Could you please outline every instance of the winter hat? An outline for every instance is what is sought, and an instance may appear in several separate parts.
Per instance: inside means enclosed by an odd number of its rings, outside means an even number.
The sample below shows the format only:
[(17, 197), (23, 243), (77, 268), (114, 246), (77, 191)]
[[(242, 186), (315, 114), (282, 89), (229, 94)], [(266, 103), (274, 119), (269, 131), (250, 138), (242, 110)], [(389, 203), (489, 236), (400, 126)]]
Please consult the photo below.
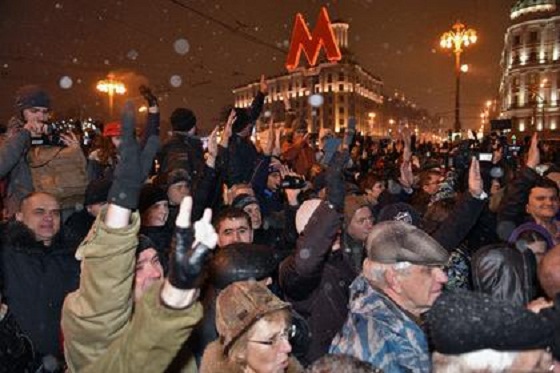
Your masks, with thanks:
[(543, 227), (533, 222), (528, 222), (521, 225), (514, 230), (511, 234), (508, 240), (508, 243), (515, 245), (516, 242), (522, 234), (529, 231), (533, 231), (537, 233), (542, 236), (547, 243), (547, 249), (549, 250), (554, 247), (553, 239), (549, 232)]
[(235, 282), (241, 281), (254, 280), (259, 281), (267, 277), (272, 276), (283, 258), (279, 251), (267, 246), (248, 243), (233, 243), (217, 251), (210, 261), (209, 267), (213, 284), (217, 289), (222, 289)]
[(16, 93), (15, 105), (17, 110), (20, 112), (26, 109), (34, 107), (43, 107), (49, 109), (51, 108), (51, 101), (49, 96), (45, 90), (36, 85), (27, 85), (27, 86), (20, 87)]
[(165, 191), (158, 186), (151, 184), (145, 184), (142, 188), (140, 193), (138, 210), (142, 213), (144, 212), (153, 205), (161, 201), (167, 201), (167, 195)]
[(406, 203), (399, 202), (399, 203), (390, 204), (381, 209), (378, 218), (378, 222), (389, 221), (401, 221), (412, 225), (418, 228), (421, 228), (421, 218), (419, 213), (410, 205)]
[(327, 186), (327, 175), (326, 171), (321, 171), (313, 180), (313, 191), (318, 192)]
[(290, 304), (282, 301), (271, 292), (266, 286), (255, 281), (246, 281), (232, 283), (218, 295), (216, 303), (216, 327), (226, 354), (235, 340), (248, 330), (255, 322), (265, 315), (280, 310), (292, 308)]
[(115, 122), (110, 122), (105, 124), (103, 128), (103, 136), (106, 137), (121, 136), (121, 123), (118, 121), (113, 121)]
[(369, 203), (365, 197), (356, 195), (350, 195), (345, 198), (344, 205), (344, 222), (346, 226), (348, 226), (357, 210), (364, 207), (369, 207)]
[(109, 190), (112, 184), (112, 181), (108, 179), (99, 179), (95, 180), (92, 180), (87, 186), (85, 193), (84, 206), (94, 205), (92, 204), (107, 202)]
[(188, 171), (184, 169), (180, 168), (175, 168), (177, 169), (170, 170), (162, 174), (158, 175), (154, 182), (158, 186), (165, 190), (166, 190), (172, 185), (181, 182), (185, 181), (190, 188), (191, 184), (191, 177)]
[(296, 213), (295, 222), (296, 226), (296, 230), (300, 235), (305, 228), (311, 217), (317, 208), (318, 208), (322, 201), (321, 199), (311, 199), (304, 201), (297, 211)]
[(255, 197), (248, 194), (241, 194), (237, 196), (236, 196), (232, 202), (231, 206), (238, 208), (243, 209), (249, 205), (254, 204), (259, 204), (257, 199)]
[(147, 236), (143, 234), (139, 234), (138, 237), (138, 244), (136, 250), (136, 257), (137, 257), (145, 250), (151, 248), (157, 251), (157, 247), (151, 239)]
[(187, 132), (191, 130), (192, 128), (196, 126), (197, 120), (196, 116), (190, 109), (184, 108), (176, 108), (171, 115), (170, 119), (171, 125), (173, 131)]
[(502, 351), (528, 350), (546, 348), (552, 344), (554, 326), (552, 322), (540, 315), (506, 301), (501, 301), (485, 294), (460, 290), (442, 293), (427, 314), (428, 329), (436, 350), (445, 354), (458, 354), (485, 349), (492, 349)]
[(366, 247), (368, 259), (377, 262), (388, 264), (392, 264), (402, 262), (409, 262), (416, 265), (433, 266), (445, 265), (448, 260), (449, 254), (441, 245), (430, 236), (422, 230), (410, 224), (400, 221), (385, 221), (375, 225), (369, 234), (366, 241)]
[(232, 131), (233, 133), (237, 133), (242, 132), (249, 124), (250, 126), (250, 118), (246, 109), (242, 108), (234, 108), (236, 117), (235, 121), (232, 126)]

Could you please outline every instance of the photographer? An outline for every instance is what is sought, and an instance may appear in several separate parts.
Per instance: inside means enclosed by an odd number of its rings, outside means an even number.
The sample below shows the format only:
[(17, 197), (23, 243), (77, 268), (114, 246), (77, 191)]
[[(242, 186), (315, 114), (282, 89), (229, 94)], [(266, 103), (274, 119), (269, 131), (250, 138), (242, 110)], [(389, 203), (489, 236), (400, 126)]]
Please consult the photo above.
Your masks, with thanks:
[[(73, 209), (76, 204), (83, 201), (87, 181), (85, 156), (82, 152), (78, 138), (73, 134), (59, 134), (62, 145), (50, 145), (50, 137), (47, 131), (47, 122), (49, 118), (51, 106), (50, 98), (46, 92), (37, 86), (24, 86), (18, 90), (15, 102), (17, 113), (9, 122), (8, 136), (0, 146), (0, 177), (5, 177), (9, 175), (7, 193), (5, 200), (5, 205), (8, 217), (13, 216), (17, 210), (22, 199), (33, 192), (43, 192), (52, 194), (60, 201), (62, 209)], [(42, 145), (32, 146), (33, 142)]]

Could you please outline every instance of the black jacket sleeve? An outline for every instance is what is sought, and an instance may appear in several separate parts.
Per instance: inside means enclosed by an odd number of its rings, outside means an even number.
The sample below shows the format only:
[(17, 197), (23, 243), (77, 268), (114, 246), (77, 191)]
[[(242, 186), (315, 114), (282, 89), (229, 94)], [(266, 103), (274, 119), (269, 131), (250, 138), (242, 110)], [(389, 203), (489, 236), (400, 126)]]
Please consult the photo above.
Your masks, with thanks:
[(343, 216), (327, 203), (323, 202), (314, 212), (305, 228), (297, 240), (295, 253), (283, 261), (280, 266), (279, 278), (281, 288), (289, 298), (296, 300), (306, 298), (320, 283), (321, 278), (324, 266), (330, 253), (333, 242), (341, 226)]

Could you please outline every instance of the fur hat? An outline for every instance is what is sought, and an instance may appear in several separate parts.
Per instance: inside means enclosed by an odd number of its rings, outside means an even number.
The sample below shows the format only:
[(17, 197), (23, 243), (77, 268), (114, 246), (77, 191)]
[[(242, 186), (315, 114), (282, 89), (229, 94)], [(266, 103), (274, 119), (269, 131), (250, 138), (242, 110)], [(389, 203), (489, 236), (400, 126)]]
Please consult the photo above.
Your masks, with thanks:
[(291, 304), (284, 302), (274, 295), (266, 286), (255, 281), (244, 281), (242, 282), (235, 282), (227, 287), (218, 295), (216, 303), (216, 326), (222, 344), (226, 353), (233, 343), (238, 338), (244, 333), (258, 320), (265, 315), (280, 310), (291, 308)]
[(321, 199), (311, 199), (303, 202), (302, 204), (296, 212), (295, 223), (298, 234), (301, 234), (305, 228), (311, 217), (317, 208), (318, 208), (322, 201)]
[(344, 205), (344, 222), (347, 227), (349, 225), (356, 211), (364, 207), (369, 207), (369, 204), (365, 197), (356, 195), (350, 195), (345, 198)]
[(48, 93), (37, 85), (27, 85), (19, 88), (16, 94), (15, 105), (17, 110), (20, 112), (26, 109), (34, 107), (43, 107), (49, 109), (51, 108), (51, 101)]
[(235, 282), (253, 280), (259, 281), (265, 278), (273, 275), (283, 257), (279, 251), (267, 246), (248, 243), (233, 243), (217, 251), (210, 261), (209, 268), (213, 285), (217, 288), (222, 289)]
[(94, 205), (92, 204), (107, 202), (109, 191), (112, 184), (112, 181), (108, 179), (99, 179), (95, 180), (92, 180), (87, 186), (85, 193), (84, 206)]
[(457, 290), (443, 293), (436, 301), (429, 312), (427, 319), (431, 337), (437, 351), (446, 354), (458, 354), (485, 349), (491, 349), (503, 351), (513, 351), (545, 348), (552, 344), (554, 334), (552, 322), (540, 315), (506, 301), (497, 300), (491, 296), (480, 293)]
[(436, 241), (430, 236), (422, 230), (417, 228), (410, 224), (400, 221), (385, 221), (375, 225), (369, 234), (366, 241), (366, 247), (368, 259), (377, 262), (388, 264), (403, 262), (409, 262), (417, 265), (434, 266), (444, 265), (447, 263), (449, 256), (448, 252)]
[(144, 212), (150, 207), (158, 202), (163, 201), (167, 201), (167, 195), (165, 191), (158, 186), (151, 184), (145, 184), (142, 188), (140, 193), (138, 209), (140, 213)]
[(190, 109), (184, 108), (178, 108), (173, 111), (170, 118), (171, 126), (173, 131), (187, 132), (191, 130), (192, 128), (196, 126), (197, 120), (196, 116)]
[(154, 182), (155, 184), (165, 190), (174, 184), (181, 182), (186, 182), (190, 189), (192, 180), (190, 175), (189, 175), (188, 171), (182, 168), (175, 168), (177, 169), (170, 170), (157, 176)]

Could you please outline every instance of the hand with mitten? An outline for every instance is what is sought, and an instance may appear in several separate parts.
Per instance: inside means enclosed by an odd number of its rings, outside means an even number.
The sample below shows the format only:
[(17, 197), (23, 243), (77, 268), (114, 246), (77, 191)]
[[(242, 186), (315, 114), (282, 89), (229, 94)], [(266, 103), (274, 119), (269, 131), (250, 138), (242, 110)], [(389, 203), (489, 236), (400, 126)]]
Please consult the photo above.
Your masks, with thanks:
[(120, 159), (114, 171), (114, 179), (108, 197), (109, 203), (131, 210), (137, 209), (140, 190), (152, 167), (153, 160), (158, 149), (159, 144), (159, 140), (157, 136), (150, 136), (143, 150), (135, 137), (135, 127), (134, 106), (129, 102), (127, 102), (123, 111), (121, 126), (121, 143), (117, 150)]
[(349, 159), (349, 155), (347, 151), (336, 152), (326, 172), (326, 179), (327, 183), (326, 187), (327, 199), (335, 208), (338, 212), (343, 212), (344, 208), (345, 188), (345, 183), (343, 173), (344, 166)]

